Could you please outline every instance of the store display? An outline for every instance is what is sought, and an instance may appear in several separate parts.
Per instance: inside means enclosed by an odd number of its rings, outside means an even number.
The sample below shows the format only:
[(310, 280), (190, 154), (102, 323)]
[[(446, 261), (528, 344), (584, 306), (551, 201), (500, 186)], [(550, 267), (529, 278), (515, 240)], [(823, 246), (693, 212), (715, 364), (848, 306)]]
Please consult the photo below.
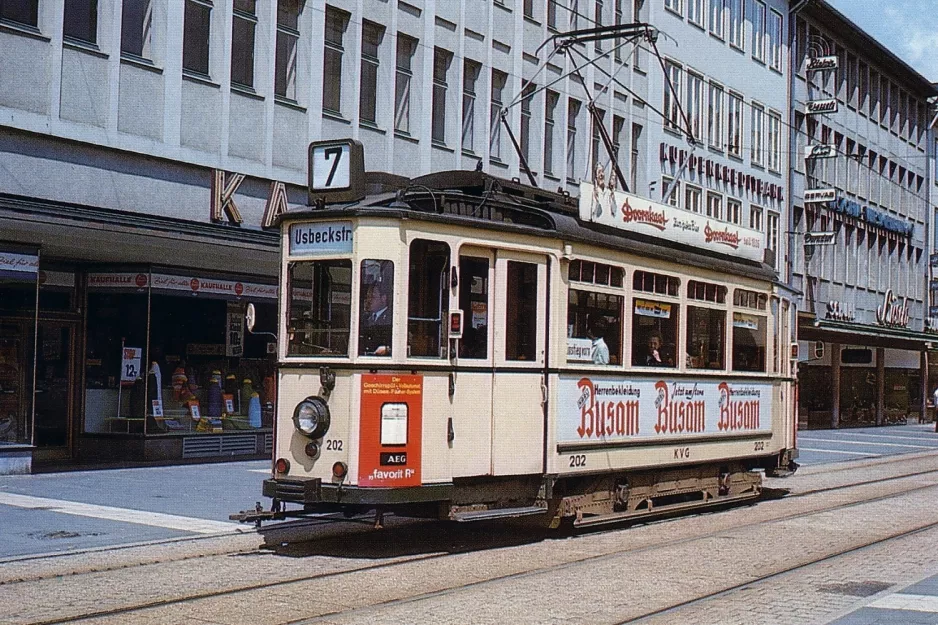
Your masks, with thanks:
[(253, 428), (260, 428), (262, 423), (261, 414), (261, 407), (259, 394), (254, 391), (251, 395), (248, 406), (248, 423)]
[(207, 416), (211, 418), (221, 418), (223, 411), (222, 393), (221, 382), (221, 371), (214, 370), (210, 379), (208, 389), (208, 399)]

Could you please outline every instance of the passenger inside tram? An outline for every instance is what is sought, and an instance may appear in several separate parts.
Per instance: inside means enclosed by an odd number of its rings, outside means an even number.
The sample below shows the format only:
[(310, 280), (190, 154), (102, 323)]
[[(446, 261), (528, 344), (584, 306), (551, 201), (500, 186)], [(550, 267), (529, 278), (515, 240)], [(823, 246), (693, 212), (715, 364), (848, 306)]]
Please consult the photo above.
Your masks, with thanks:
[(393, 264), (389, 261), (367, 260), (362, 262), (362, 298), (360, 308), (359, 331), (359, 355), (391, 356), (392, 335), (392, 307)]

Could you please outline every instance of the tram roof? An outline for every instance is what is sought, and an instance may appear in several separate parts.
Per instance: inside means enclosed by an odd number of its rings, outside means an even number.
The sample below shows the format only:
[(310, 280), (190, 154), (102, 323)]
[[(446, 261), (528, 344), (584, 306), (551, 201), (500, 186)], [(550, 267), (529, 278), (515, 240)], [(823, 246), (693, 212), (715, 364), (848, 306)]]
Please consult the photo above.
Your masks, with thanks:
[(719, 254), (670, 241), (579, 220), (578, 199), (563, 191), (553, 192), (478, 171), (454, 170), (433, 173), (411, 179), (393, 174), (370, 172), (366, 174), (367, 197), (357, 202), (338, 204), (322, 203), (282, 214), (282, 219), (288, 221), (313, 217), (387, 216), (466, 225), (478, 227), (482, 224), (491, 229), (559, 239), (566, 243), (582, 243), (619, 250), (640, 256), (680, 263), (772, 282), (778, 282), (776, 271), (768, 264)]

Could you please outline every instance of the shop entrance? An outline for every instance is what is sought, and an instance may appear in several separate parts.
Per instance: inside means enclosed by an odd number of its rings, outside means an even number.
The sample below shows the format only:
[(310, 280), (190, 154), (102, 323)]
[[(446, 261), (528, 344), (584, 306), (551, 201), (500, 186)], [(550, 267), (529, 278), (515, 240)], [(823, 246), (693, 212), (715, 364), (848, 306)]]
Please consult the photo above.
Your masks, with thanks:
[(76, 327), (75, 322), (46, 320), (40, 319), (38, 323), (35, 392), (35, 444), (39, 451), (36, 459), (70, 458), (71, 438), (70, 432), (74, 405), (72, 380), (74, 371), (74, 342)]
[(32, 383), (32, 322), (0, 318), (0, 444), (29, 443), (30, 411), (30, 391)]

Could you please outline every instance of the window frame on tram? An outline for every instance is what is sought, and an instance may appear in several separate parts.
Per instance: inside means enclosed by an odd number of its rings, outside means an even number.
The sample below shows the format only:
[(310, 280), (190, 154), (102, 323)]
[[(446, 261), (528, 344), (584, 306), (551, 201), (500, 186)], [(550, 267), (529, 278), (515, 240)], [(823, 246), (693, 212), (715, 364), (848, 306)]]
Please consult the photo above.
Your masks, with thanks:
[[(622, 265), (583, 259), (575, 259), (570, 261), (566, 271), (567, 295), (566, 335), (567, 339), (566, 364), (570, 366), (596, 366), (622, 368), (623, 364), (625, 325), (624, 311), (627, 299), (624, 287), (627, 271)], [(608, 349), (608, 362), (604, 363), (596, 355), (596, 342), (601, 339)]]
[[(703, 280), (687, 279), (686, 284), (685, 341), (686, 369), (690, 371), (724, 371), (726, 367), (727, 341), (727, 319), (729, 307), (727, 301), (729, 291), (726, 286)], [(697, 317), (704, 315), (708, 316), (702, 319)], [(715, 330), (718, 336), (713, 336)]]
[[(632, 273), (631, 289), (629, 302), (631, 315), (631, 362), (633, 367), (646, 368), (664, 368), (676, 371), (682, 368), (678, 356), (682, 351), (681, 329), (682, 325), (681, 311), (682, 301), (680, 295), (681, 287), (684, 281), (681, 277), (664, 272), (634, 269)], [(647, 364), (653, 356), (650, 352), (653, 337), (658, 337), (657, 356), (659, 365)], [(661, 319), (667, 319), (671, 328), (667, 329), (662, 326)], [(644, 323), (648, 317), (657, 320), (650, 323)], [(654, 327), (642, 328), (649, 325)]]
[[(749, 373), (768, 374), (769, 346), (768, 338), (769, 328), (769, 294), (744, 287), (735, 287), (733, 293), (731, 347), (731, 358), (730, 369), (735, 373)], [(757, 358), (761, 351), (761, 366), (748, 364), (749, 357), (744, 349), (751, 346), (741, 344), (744, 338), (753, 339), (753, 350)], [(751, 327), (755, 321), (756, 327)]]

